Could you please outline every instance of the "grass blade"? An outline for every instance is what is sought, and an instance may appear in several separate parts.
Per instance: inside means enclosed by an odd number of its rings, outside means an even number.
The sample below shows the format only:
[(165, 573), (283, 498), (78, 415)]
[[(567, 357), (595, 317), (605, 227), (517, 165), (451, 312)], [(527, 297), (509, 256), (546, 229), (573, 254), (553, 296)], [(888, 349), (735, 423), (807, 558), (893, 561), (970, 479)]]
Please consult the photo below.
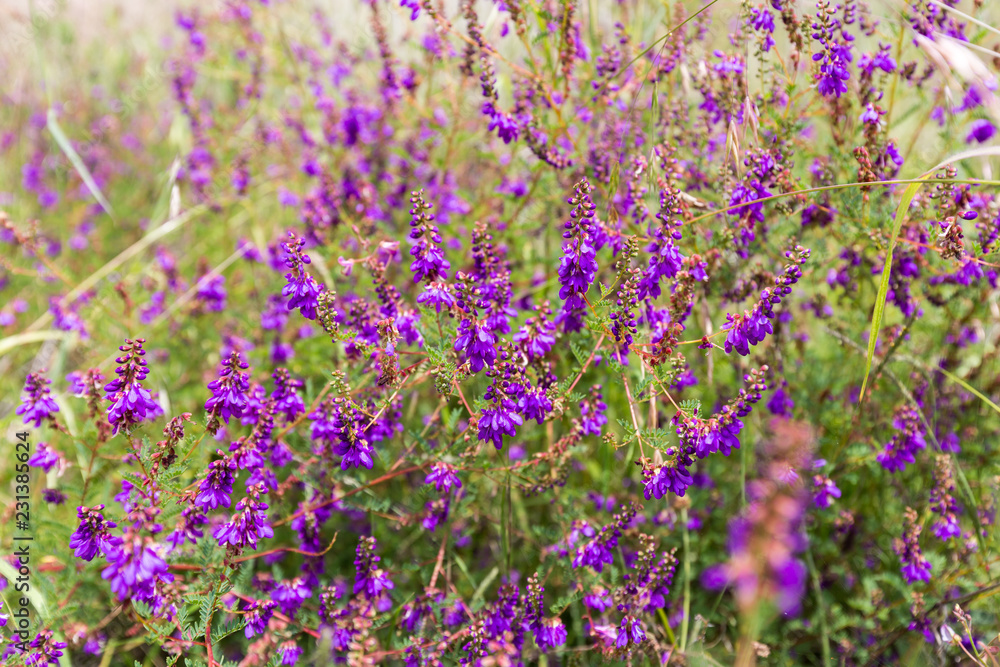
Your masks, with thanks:
[(63, 339), (68, 335), (66, 332), (51, 330), (26, 332), (6, 337), (0, 339), (0, 356), (2, 356), (14, 348), (23, 345), (38, 342)]
[(946, 377), (977, 397), (985, 403), (996, 412), (1000, 415), (1000, 406), (969, 384), (964, 380), (951, 372), (939, 367), (930, 369), (931, 371), (943, 373)]
[(111, 218), (117, 222), (112, 207), (101, 192), (96, 182), (58, 123), (54, 109), (49, 108), (47, 119), (47, 127), (90, 191)]
[(859, 398), (859, 402), (863, 401), (872, 365), (876, 344), (885, 310), (893, 254), (894, 248), (902, 226), (903, 220), (922, 182), (930, 176), (929, 172), (920, 178), (919, 182), (912, 183), (907, 186), (897, 207), (888, 249), (882, 273), (882, 277), (874, 308), (866, 356), (865, 373)]
[[(954, 162), (976, 157), (1000, 156), (1000, 147), (987, 147), (958, 153), (941, 162), (906, 187), (896, 211), (892, 232), (873, 313), (866, 358), (865, 372), (858, 403), (863, 402), (872, 365), (876, 343), (884, 314), (890, 275), (893, 251), (903, 223), (904, 218), (920, 186), (942, 167)], [(986, 400), (981, 394), (975, 393)]]

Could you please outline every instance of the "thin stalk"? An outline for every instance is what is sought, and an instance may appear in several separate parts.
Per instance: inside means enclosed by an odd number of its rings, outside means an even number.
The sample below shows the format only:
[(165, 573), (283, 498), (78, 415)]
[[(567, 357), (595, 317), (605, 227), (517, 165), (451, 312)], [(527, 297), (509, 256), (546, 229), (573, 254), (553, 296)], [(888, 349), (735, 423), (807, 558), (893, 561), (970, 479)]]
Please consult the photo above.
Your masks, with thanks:
[(687, 648), (691, 595), (691, 565), (690, 538), (688, 526), (689, 519), (687, 507), (682, 507), (681, 512), (683, 555), (684, 586), (683, 595), (683, 612), (680, 634), (680, 654), (685, 654)]
[(805, 553), (813, 590), (817, 603), (817, 609), (819, 616), (819, 622), (822, 641), (821, 646), (823, 665), (831, 665), (831, 657), (829, 641), (829, 633), (826, 616), (826, 611), (822, 601), (820, 583), (818, 573), (813, 558), (811, 550), (811, 545), (807, 545)]

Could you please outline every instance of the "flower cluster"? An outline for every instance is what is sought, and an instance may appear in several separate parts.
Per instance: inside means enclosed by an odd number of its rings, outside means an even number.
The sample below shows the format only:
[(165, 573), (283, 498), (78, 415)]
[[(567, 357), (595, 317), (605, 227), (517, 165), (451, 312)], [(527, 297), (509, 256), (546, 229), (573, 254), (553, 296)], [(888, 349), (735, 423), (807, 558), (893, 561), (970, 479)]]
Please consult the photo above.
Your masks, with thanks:
[(442, 241), (438, 228), (434, 223), (434, 215), (430, 213), (432, 206), (424, 200), (423, 190), (412, 193), (410, 201), (413, 207), (410, 212), (412, 216), (410, 238), (417, 241), (410, 253), (414, 258), (409, 269), (414, 273), (414, 281), (429, 283), (439, 279), (446, 279), (450, 264), (445, 257), (440, 245)]
[(112, 425), (112, 435), (116, 435), (121, 428), (127, 429), (162, 412), (159, 406), (153, 399), (149, 391), (140, 384), (147, 376), (149, 371), (145, 360), (144, 339), (138, 338), (133, 341), (127, 339), (119, 349), (123, 354), (114, 360), (120, 365), (114, 370), (118, 377), (105, 385), (106, 399), (112, 403), (107, 409), (108, 422)]
[[(753, 0), (733, 20), (720, 7), (665, 0), (666, 35), (651, 38), (651, 3), (550, 0), (364, 2), (337, 14), (297, 3), (230, 0), (179, 13), (164, 46), (165, 86), (147, 86), (122, 109), (113, 91), (134, 87), (130, 40), (119, 40), (85, 76), (46, 30), (35, 35), (56, 73), (42, 85), (14, 58), (0, 139), (0, 229), (0, 362), (12, 427), (13, 464), (0, 481), (16, 498), (8, 517), (15, 533), (33, 533), (31, 576), (50, 604), (29, 618), (0, 614), (0, 664), (131, 664), (141, 642), (155, 647), (146, 662), (219, 664), (497, 665), (593, 663), (750, 664), (755, 655), (775, 664), (920, 662), (920, 638), (938, 641), (933, 659), (943, 664), (986, 657), (998, 481), (989, 467), (1000, 424), (988, 407), (997, 403), (1000, 195), (984, 158), (1000, 127), (999, 63), (979, 56), (997, 9), (988, 2), (909, 2), (899, 14), (879, 15), (862, 2)], [(931, 148), (953, 158), (921, 180)], [(961, 638), (949, 635), (954, 600)]]
[(50, 420), (54, 424), (54, 413), (59, 412), (59, 408), (50, 394), (50, 390), (47, 385), (51, 384), (51, 380), (46, 379), (41, 373), (29, 373), (25, 380), (23, 402), (16, 410), (16, 414), (23, 415), (23, 424), (33, 424), (35, 428), (39, 428), (44, 420)]
[(563, 238), (567, 240), (563, 245), (563, 255), (559, 263), (558, 272), (560, 287), (559, 296), (563, 301), (563, 308), (556, 320), (566, 332), (579, 331), (583, 325), (583, 316), (586, 311), (585, 295), (594, 280), (598, 267), (596, 255), (594, 220), (596, 206), (591, 198), (593, 187), (585, 178), (574, 186), (574, 196), (567, 201), (571, 206), (570, 219), (564, 223)]
[(764, 289), (759, 300), (750, 311), (746, 311), (741, 315), (727, 314), (727, 320), (722, 329), (728, 332), (724, 346), (726, 353), (730, 354), (734, 349), (742, 356), (749, 355), (750, 347), (758, 344), (769, 334), (773, 333), (772, 321), (775, 316), (773, 307), (782, 301), (782, 297), (791, 293), (791, 285), (795, 284), (802, 276), (800, 267), (809, 257), (810, 251), (800, 246), (785, 253), (794, 262), (786, 266), (782, 274), (775, 279), (774, 287)]

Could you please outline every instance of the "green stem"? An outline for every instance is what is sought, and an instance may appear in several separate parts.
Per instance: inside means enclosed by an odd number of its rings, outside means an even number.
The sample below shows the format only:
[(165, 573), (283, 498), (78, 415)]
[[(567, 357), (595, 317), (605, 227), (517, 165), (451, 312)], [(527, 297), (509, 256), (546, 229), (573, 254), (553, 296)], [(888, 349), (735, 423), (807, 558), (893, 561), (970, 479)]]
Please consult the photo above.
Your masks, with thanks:
[(689, 624), (690, 605), (691, 597), (691, 570), (690, 537), (688, 526), (689, 521), (687, 508), (686, 507), (681, 510), (681, 520), (683, 531), (682, 535), (683, 543), (683, 562), (684, 580), (683, 603), (683, 613), (680, 634), (680, 650), (681, 654), (685, 654), (687, 645)]
[(806, 554), (807, 563), (810, 573), (811, 582), (817, 605), (817, 612), (819, 616), (819, 622), (822, 641), (821, 646), (823, 665), (831, 665), (831, 656), (829, 642), (829, 633), (827, 623), (825, 607), (822, 600), (819, 577), (813, 558), (811, 550), (811, 545), (807, 545)]

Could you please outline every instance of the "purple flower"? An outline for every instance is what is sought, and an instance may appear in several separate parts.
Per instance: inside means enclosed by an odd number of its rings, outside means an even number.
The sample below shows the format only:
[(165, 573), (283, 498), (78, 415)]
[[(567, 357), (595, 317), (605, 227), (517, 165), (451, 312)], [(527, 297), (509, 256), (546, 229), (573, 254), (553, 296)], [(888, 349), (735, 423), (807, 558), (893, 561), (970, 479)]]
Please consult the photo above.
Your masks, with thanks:
[(277, 584), (272, 592), (272, 598), (281, 608), (282, 613), (292, 618), (306, 599), (310, 598), (311, 593), (310, 589), (305, 584), (301, 577), (297, 577), (293, 579), (283, 581)]
[(67, 643), (62, 641), (53, 641), (53, 631), (46, 629), (39, 632), (33, 640), (28, 645), (31, 650), (25, 662), (28, 667), (34, 667), (44, 665), (51, 665), (58, 666), (60, 662), (59, 658), (63, 656), (63, 649), (67, 648)]
[(305, 242), (289, 232), (289, 241), (282, 244), (282, 248), (287, 252), (284, 263), (292, 270), (286, 274), (287, 283), (282, 291), (282, 295), (288, 298), (287, 310), (299, 309), (304, 317), (311, 320), (316, 320), (316, 309), (319, 304), (318, 298), (323, 289), (305, 270), (305, 266), (311, 262), (309, 256), (301, 251)]
[(516, 426), (523, 424), (522, 417), (516, 413), (510, 400), (505, 400), (493, 407), (484, 408), (478, 422), (479, 428), (478, 435), (479, 441), (492, 441), (497, 450), (502, 449), (503, 441), (503, 435), (516, 436)]
[(377, 541), (372, 537), (361, 537), (356, 552), (355, 566), (356, 570), (356, 578), (353, 590), (354, 594), (362, 593), (370, 600), (376, 599), (383, 593), (394, 588), (394, 584), (389, 577), (378, 565), (380, 557), (374, 553)]
[(273, 530), (267, 521), (266, 511), (269, 505), (259, 500), (260, 495), (266, 491), (262, 484), (247, 489), (247, 496), (240, 500), (236, 507), (236, 511), (229, 522), (217, 528), (212, 534), (222, 547), (227, 545), (238, 551), (247, 546), (257, 549), (257, 540), (263, 538), (270, 538), (274, 536)]
[(81, 522), (70, 538), (69, 545), (74, 551), (74, 556), (90, 562), (99, 551), (109, 560), (117, 559), (117, 553), (122, 543), (122, 538), (110, 534), (110, 530), (118, 525), (114, 522), (106, 521), (101, 513), (105, 505), (99, 505), (92, 508), (79, 507), (77, 515)]
[(431, 470), (425, 478), (425, 484), (433, 484), (438, 492), (449, 493), (453, 488), (457, 489), (463, 487), (453, 465), (443, 462), (437, 462), (432, 465)]
[(40, 442), (37, 446), (36, 452), (28, 461), (28, 465), (34, 467), (40, 467), (47, 473), (60, 461), (60, 454), (44, 442)]
[(616, 640), (616, 646), (619, 648), (627, 648), (630, 644), (635, 645), (642, 643), (646, 638), (643, 629), (643, 625), (641, 621), (633, 616), (626, 615), (621, 622)]
[(461, 323), (458, 332), (458, 336), (454, 344), (454, 351), (464, 351), (472, 372), (477, 373), (487, 366), (492, 367), (497, 357), (497, 352), (495, 348), (496, 336), (483, 325), (465, 318)]
[(934, 524), (932, 529), (936, 537), (942, 541), (946, 541), (954, 537), (959, 537), (962, 533), (958, 518), (960, 508), (953, 495), (954, 491), (954, 484), (952, 476), (951, 461), (946, 455), (937, 455), (934, 477), (934, 484), (930, 497), (930, 509), (940, 517)]
[(893, 426), (897, 431), (886, 445), (884, 450), (878, 454), (877, 459), (883, 467), (891, 472), (902, 471), (909, 464), (915, 463), (915, 453), (926, 448), (925, 429), (919, 414), (915, 408), (906, 404), (898, 408), (893, 419)]
[(16, 414), (23, 415), (23, 424), (34, 422), (34, 427), (39, 428), (43, 420), (54, 419), (53, 414), (59, 412), (59, 407), (51, 397), (48, 386), (52, 381), (44, 378), (42, 373), (28, 373), (23, 390), (22, 404), (16, 410)]
[(581, 403), (581, 422), (582, 432), (585, 434), (601, 436), (602, 428), (609, 421), (606, 415), (607, 405), (602, 401), (603, 396), (601, 392), (602, 386), (598, 384), (591, 387), (589, 397), (585, 399)]
[(248, 364), (242, 360), (239, 353), (235, 351), (221, 365), (219, 377), (208, 384), (208, 388), (212, 391), (213, 395), (205, 404), (205, 408), (213, 420), (220, 418), (228, 425), (230, 417), (241, 417), (248, 403), (248, 395), (250, 386), (248, 373), (240, 372), (249, 368)]
[(370, 420), (353, 401), (337, 398), (335, 402), (336, 410), (333, 419), (329, 424), (329, 432), (330, 438), (333, 443), (333, 452), (342, 457), (341, 469), (346, 470), (352, 467), (357, 468), (362, 466), (370, 470), (373, 466), (373, 457), (374, 451), (363, 431), (365, 425)]
[(659, 297), (661, 293), (660, 281), (664, 278), (674, 278), (683, 268), (684, 256), (678, 249), (673, 241), (680, 238), (680, 232), (675, 232), (669, 237), (664, 234), (664, 230), (661, 228), (656, 230), (656, 240), (648, 246), (647, 251), (651, 253), (647, 267), (643, 272), (638, 285), (638, 298), (643, 299), (650, 297), (654, 299)]
[(416, 302), (428, 308), (433, 307), (437, 313), (441, 312), (442, 306), (447, 310), (456, 305), (455, 297), (451, 293), (448, 284), (440, 282), (431, 282), (425, 286), (424, 292), (417, 297)]
[(779, 386), (774, 391), (771, 398), (766, 404), (771, 413), (777, 416), (791, 417), (795, 404), (792, 398), (788, 396), (783, 386)]
[(270, 397), (274, 402), (274, 413), (279, 414), (284, 414), (286, 419), (289, 423), (294, 421), (297, 416), (305, 412), (305, 404), (296, 391), (303, 386), (302, 381), (291, 377), (287, 369), (277, 368), (272, 375), (275, 382), (275, 388)]
[(82, 297), (72, 304), (65, 308), (61, 304), (61, 299), (53, 296), (50, 300), (49, 312), (53, 315), (53, 326), (58, 330), (70, 332), (77, 332), (81, 338), (85, 339), (89, 338), (89, 334), (86, 328), (86, 324), (77, 311), (82, 303), (86, 301), (87, 297)]
[(548, 397), (545, 389), (541, 386), (533, 387), (529, 385), (518, 400), (518, 409), (525, 419), (535, 419), (538, 424), (542, 424), (548, 414), (553, 408), (552, 402)]
[(173, 575), (168, 572), (168, 566), (159, 553), (159, 547), (148, 539), (135, 535), (123, 542), (123, 546), (114, 553), (114, 557), (109, 557), (110, 564), (102, 571), (102, 578), (109, 580), (113, 592), (122, 600), (133, 598), (158, 607), (158, 597), (155, 589), (156, 583), (173, 581)]
[(966, 138), (966, 143), (984, 143), (993, 138), (996, 133), (996, 129), (992, 122), (986, 119), (979, 119), (972, 122), (969, 132)]
[(225, 281), (225, 277), (221, 275), (207, 275), (200, 279), (197, 285), (197, 296), (205, 305), (206, 310), (210, 312), (221, 312), (225, 310), (227, 293), (224, 287)]
[(567, 201), (573, 206), (570, 215), (570, 219), (564, 223), (563, 238), (567, 240), (563, 245), (563, 256), (557, 271), (560, 284), (559, 297), (564, 300), (563, 308), (556, 321), (568, 332), (581, 330), (583, 324), (582, 317), (586, 310), (585, 294), (594, 280), (598, 268), (594, 243), (594, 218), (596, 207), (590, 196), (593, 188), (585, 178), (574, 186), (574, 196)]
[(692, 462), (685, 454), (677, 453), (674, 460), (670, 461), (650, 472), (645, 474), (644, 489), (643, 493), (646, 499), (655, 498), (660, 499), (669, 492), (679, 496), (684, 496), (688, 487), (694, 482), (687, 468)]
[(55, 488), (45, 488), (42, 492), (44, 501), (51, 504), (60, 505), (64, 504), (67, 498), (66, 494), (60, 490)]
[(904, 515), (906, 521), (902, 537), (895, 540), (894, 549), (901, 561), (901, 572), (905, 581), (910, 585), (919, 581), (930, 582), (932, 565), (924, 558), (919, 543), (921, 528), (916, 512), (908, 507)]
[(400, 0), (400, 6), (409, 9), (411, 12), (411, 21), (415, 21), (418, 17), (421, 9), (419, 2), (416, 0)]
[(195, 505), (203, 510), (207, 511), (221, 507), (229, 507), (231, 503), (231, 496), (236, 475), (236, 463), (231, 457), (223, 456), (223, 458), (213, 461), (209, 464), (208, 473), (199, 486), (199, 492), (194, 501)]
[(282, 659), (282, 665), (287, 666), (295, 665), (301, 655), (305, 650), (301, 647), (297, 646), (294, 641), (290, 641), (283, 643), (279, 649)]
[(126, 354), (116, 358), (116, 363), (120, 364), (115, 371), (118, 376), (104, 387), (106, 399), (112, 403), (107, 410), (109, 422), (113, 428), (112, 435), (116, 435), (121, 427), (129, 428), (148, 418), (153, 418), (161, 412), (159, 405), (153, 400), (149, 392), (141, 386), (140, 382), (146, 378), (148, 370), (144, 357), (145, 353), (143, 349), (144, 339), (138, 338), (134, 341), (126, 339), (125, 344), (118, 349)]
[(255, 600), (244, 607), (246, 624), (244, 629), (244, 633), (247, 639), (249, 639), (264, 632), (276, 606), (276, 602), (268, 601)]
[(565, 644), (567, 637), (567, 632), (565, 626), (559, 618), (552, 618), (542, 622), (535, 632), (535, 640), (539, 649), (544, 652), (553, 647), (561, 646)]
[(875, 108), (873, 104), (869, 103), (859, 119), (863, 123), (869, 124), (875, 126), (879, 125), (880, 112)]
[(817, 507), (822, 508), (828, 508), (832, 502), (831, 498), (841, 498), (841, 492), (832, 479), (824, 475), (814, 475), (814, 502)]
[(803, 275), (799, 266), (807, 260), (811, 253), (808, 249), (799, 246), (785, 254), (792, 261), (776, 279), (774, 288), (765, 288), (761, 293), (761, 297), (751, 311), (738, 315), (727, 314), (727, 321), (720, 328), (728, 332), (723, 348), (728, 355), (734, 350), (743, 356), (748, 356), (750, 348), (764, 340), (766, 336), (773, 333), (771, 321), (775, 315), (773, 307), (781, 302), (783, 296), (791, 293), (791, 285), (796, 283)]
[(513, 335), (513, 340), (526, 354), (529, 361), (542, 358), (552, 349), (556, 341), (554, 333), (557, 326), (546, 317), (551, 314), (547, 302), (540, 306), (535, 306), (539, 316), (529, 318), (517, 333)]
[(442, 240), (438, 228), (434, 223), (435, 216), (430, 212), (433, 206), (423, 200), (423, 190), (413, 192), (410, 202), (414, 207), (409, 211), (412, 216), (410, 238), (417, 242), (411, 250), (414, 260), (411, 264), (410, 269), (414, 274), (414, 282), (430, 282), (446, 279), (450, 263), (445, 259), (443, 251), (440, 246)]
[(886, 146), (885, 151), (887, 155), (898, 168), (903, 165), (905, 160), (899, 151), (896, 145), (893, 141), (889, 141)]

